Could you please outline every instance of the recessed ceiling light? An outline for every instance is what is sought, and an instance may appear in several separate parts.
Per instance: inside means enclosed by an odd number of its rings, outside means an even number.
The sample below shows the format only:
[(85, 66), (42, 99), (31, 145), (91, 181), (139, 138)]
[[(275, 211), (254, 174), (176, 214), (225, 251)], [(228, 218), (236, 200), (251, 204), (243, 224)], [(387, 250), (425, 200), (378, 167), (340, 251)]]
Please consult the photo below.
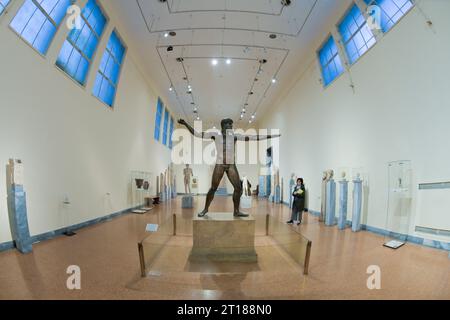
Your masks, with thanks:
[(226, 62), (227, 65), (230, 65), (231, 63), (231, 59), (227, 59)]
[(244, 116), (242, 113), (240, 116), (241, 120)]
[(168, 38), (169, 34), (170, 33), (165, 32), (167, 33), (164, 33), (164, 37), (167, 38)]
[(271, 81), (274, 85), (277, 81), (274, 77)]
[(254, 119), (255, 119), (255, 115), (252, 115), (251, 118)]
[(198, 115), (196, 119), (197, 120), (198, 120), (199, 122), (200, 118)]
[(173, 86), (170, 86), (169, 91), (173, 92), (171, 91), (173, 91)]
[(211, 63), (214, 67), (215, 66), (218, 64), (218, 60), (216, 59), (212, 59)]
[(253, 123), (252, 122), (252, 120), (249, 120), (249, 124)]
[(192, 86), (190, 85), (188, 85), (188, 89), (191, 91), (192, 90)]

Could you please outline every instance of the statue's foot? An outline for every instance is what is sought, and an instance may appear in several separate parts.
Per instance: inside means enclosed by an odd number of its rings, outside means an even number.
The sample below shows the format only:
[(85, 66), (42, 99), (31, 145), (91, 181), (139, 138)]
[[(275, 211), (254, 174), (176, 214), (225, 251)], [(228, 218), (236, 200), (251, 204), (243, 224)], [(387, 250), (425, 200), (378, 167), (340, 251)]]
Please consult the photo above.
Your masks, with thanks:
[(234, 217), (249, 217), (249, 214), (244, 213), (240, 212), (235, 212), (234, 215)]
[(207, 215), (208, 211), (206, 210), (203, 211), (198, 214), (198, 217), (203, 217)]

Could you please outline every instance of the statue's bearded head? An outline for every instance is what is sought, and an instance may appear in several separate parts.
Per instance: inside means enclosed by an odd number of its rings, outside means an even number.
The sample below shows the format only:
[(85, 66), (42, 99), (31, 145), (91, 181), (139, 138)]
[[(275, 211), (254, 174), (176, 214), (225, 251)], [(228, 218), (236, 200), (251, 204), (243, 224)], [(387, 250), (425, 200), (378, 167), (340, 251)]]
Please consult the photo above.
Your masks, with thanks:
[(222, 131), (230, 130), (233, 129), (233, 120), (231, 119), (225, 119), (221, 121), (221, 125)]

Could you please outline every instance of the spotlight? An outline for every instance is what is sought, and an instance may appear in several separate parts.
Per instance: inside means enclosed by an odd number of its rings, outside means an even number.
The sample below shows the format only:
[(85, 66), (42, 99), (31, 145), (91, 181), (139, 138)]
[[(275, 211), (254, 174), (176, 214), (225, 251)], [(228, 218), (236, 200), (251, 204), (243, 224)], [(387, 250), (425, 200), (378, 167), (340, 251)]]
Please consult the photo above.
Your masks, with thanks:
[(167, 33), (164, 33), (164, 38), (168, 38), (169, 34), (170, 33), (165, 32)]
[(244, 116), (242, 113), (240, 116), (241, 120)]
[(277, 35), (275, 34), (270, 34), (269, 37), (271, 39), (276, 39), (277, 37)]
[(179, 62), (183, 62), (185, 60), (181, 57), (180, 57), (176, 59), (178, 63)]
[(167, 52), (172, 52), (174, 50), (173, 46), (169, 46), (168, 48), (167, 46)]
[(172, 92), (173, 90), (173, 86), (170, 86), (169, 91)]
[(175, 31), (171, 31), (170, 33), (169, 31), (169, 35), (172, 37), (175, 37), (177, 35)]
[(258, 61), (260, 62), (258, 63), (262, 64), (266, 64), (268, 62), (267, 59), (262, 59)]
[(198, 122), (200, 119), (200, 117), (198, 115), (196, 119)]
[(189, 85), (188, 86), (189, 91), (192, 91), (192, 87), (193, 86)]
[(271, 81), (274, 85), (277, 81), (274, 77)]
[(213, 66), (219, 65), (218, 64), (218, 60), (217, 59), (213, 59), (211, 62)]
[(284, 6), (289, 6), (291, 4), (291, 0), (281, 0), (281, 4)]
[(242, 111), (242, 113), (246, 113), (246, 108), (243, 108)]
[(251, 118), (254, 119), (255, 119), (255, 115), (252, 115)]
[(226, 62), (227, 65), (230, 65), (231, 63), (231, 59), (227, 59)]

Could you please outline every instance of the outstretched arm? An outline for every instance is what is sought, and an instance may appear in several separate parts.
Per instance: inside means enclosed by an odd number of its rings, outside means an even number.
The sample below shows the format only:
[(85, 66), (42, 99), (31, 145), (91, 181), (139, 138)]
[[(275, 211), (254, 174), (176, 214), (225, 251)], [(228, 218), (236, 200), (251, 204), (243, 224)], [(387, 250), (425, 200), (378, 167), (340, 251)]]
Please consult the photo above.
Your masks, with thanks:
[(181, 119), (177, 122), (180, 124), (186, 127), (190, 133), (196, 137), (201, 138), (211, 138), (211, 137), (207, 135), (207, 134), (203, 132), (199, 132), (195, 131), (193, 127), (188, 124), (185, 120)]
[(242, 141), (259, 141), (272, 139), (281, 137), (281, 134), (276, 134), (278, 135), (241, 135), (237, 136), (237, 140)]

